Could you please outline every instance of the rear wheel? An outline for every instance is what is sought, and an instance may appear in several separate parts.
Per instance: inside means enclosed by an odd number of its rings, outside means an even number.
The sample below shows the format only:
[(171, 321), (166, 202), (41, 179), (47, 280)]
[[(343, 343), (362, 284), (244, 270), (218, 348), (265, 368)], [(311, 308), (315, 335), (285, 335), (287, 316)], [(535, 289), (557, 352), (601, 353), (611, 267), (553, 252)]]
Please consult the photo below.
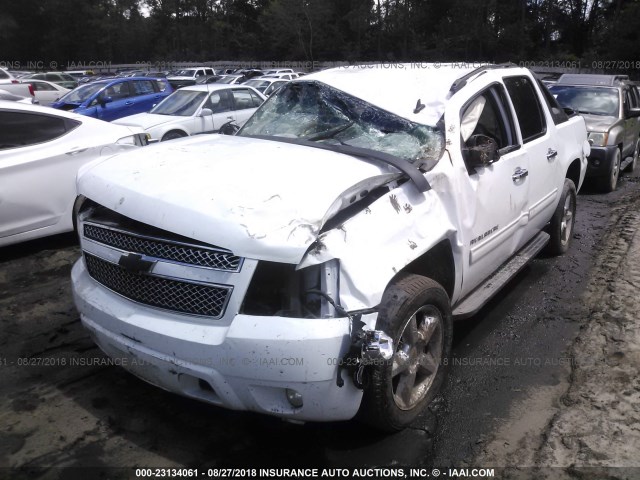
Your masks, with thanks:
[(184, 132), (176, 131), (171, 131), (167, 133), (162, 137), (161, 141), (173, 140), (174, 139), (181, 138), (187, 136)]
[(599, 185), (601, 192), (608, 193), (614, 191), (616, 188), (620, 172), (621, 156), (620, 150), (616, 148), (616, 151), (613, 157), (611, 165), (608, 176), (604, 177), (599, 180)]
[(566, 253), (569, 248), (573, 234), (576, 210), (576, 197), (577, 197), (575, 185), (573, 181), (569, 179), (565, 179), (562, 195), (555, 212), (551, 220), (549, 231), (551, 237), (547, 248), (550, 254), (555, 255), (560, 255)]
[(447, 293), (440, 284), (428, 278), (412, 274), (402, 274), (386, 290), (381, 304), (377, 327), (394, 339), (394, 354), (390, 361), (371, 366), (369, 381), (366, 387), (361, 413), (364, 420), (376, 428), (388, 431), (396, 431), (407, 427), (423, 412), (438, 392), (446, 373), (447, 360), (450, 356), (452, 337), (452, 323), (450, 303)]

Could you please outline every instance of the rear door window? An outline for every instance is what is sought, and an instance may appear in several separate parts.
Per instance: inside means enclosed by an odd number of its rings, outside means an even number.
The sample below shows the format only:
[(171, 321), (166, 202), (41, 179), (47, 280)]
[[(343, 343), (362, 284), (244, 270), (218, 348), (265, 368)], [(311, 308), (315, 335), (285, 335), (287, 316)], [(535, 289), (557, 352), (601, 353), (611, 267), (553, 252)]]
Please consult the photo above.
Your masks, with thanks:
[(539, 98), (532, 83), (528, 77), (520, 76), (508, 77), (504, 79), (507, 90), (513, 104), (520, 127), (523, 141), (525, 143), (546, 134), (546, 123), (540, 103)]
[(155, 92), (152, 80), (135, 80), (133, 83), (135, 94), (136, 96), (152, 94)]

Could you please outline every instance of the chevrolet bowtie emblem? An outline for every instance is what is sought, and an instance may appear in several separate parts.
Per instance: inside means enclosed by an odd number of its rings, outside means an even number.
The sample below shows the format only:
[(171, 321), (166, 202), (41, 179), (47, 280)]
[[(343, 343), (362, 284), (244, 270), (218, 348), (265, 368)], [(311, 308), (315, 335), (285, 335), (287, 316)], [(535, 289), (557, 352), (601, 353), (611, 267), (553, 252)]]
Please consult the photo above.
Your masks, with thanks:
[(118, 264), (126, 269), (131, 272), (136, 273), (145, 273), (150, 271), (152, 267), (156, 262), (153, 261), (143, 260), (142, 255), (129, 253), (131, 254), (125, 254), (120, 257)]

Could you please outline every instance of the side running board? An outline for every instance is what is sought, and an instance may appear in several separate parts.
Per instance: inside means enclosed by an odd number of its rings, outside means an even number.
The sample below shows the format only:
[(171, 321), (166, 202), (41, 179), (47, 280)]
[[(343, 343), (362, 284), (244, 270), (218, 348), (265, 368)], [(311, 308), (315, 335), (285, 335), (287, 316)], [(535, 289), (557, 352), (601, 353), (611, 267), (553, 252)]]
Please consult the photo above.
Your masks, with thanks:
[(543, 249), (550, 239), (549, 233), (541, 232), (531, 240), (517, 253), (459, 303), (455, 307), (452, 315), (454, 320), (459, 320), (467, 318), (475, 314), (532, 259)]

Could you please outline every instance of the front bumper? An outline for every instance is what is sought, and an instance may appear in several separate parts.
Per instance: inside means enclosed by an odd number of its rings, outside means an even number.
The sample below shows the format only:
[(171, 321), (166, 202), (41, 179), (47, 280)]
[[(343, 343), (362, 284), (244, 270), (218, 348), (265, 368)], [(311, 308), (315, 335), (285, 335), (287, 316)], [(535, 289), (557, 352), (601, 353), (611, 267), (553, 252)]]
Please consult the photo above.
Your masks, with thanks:
[[(72, 272), (73, 295), (83, 323), (101, 349), (129, 371), (150, 383), (169, 391), (235, 410), (247, 410), (302, 421), (333, 421), (350, 419), (357, 413), (363, 393), (348, 380), (341, 389), (337, 385), (338, 363), (350, 346), (349, 323), (348, 318), (312, 319), (252, 316), (237, 314), (230, 324), (221, 325), (216, 322), (148, 307), (126, 299), (100, 285), (90, 277), (82, 258), (74, 265)], [(294, 390), (302, 395), (303, 407), (294, 408), (288, 400), (286, 389)]]
[(596, 147), (592, 146), (590, 154), (588, 158), (588, 162), (586, 174), (586, 177), (605, 177), (609, 175), (611, 171), (611, 167), (613, 160), (613, 158), (618, 148), (617, 146), (612, 146)]

